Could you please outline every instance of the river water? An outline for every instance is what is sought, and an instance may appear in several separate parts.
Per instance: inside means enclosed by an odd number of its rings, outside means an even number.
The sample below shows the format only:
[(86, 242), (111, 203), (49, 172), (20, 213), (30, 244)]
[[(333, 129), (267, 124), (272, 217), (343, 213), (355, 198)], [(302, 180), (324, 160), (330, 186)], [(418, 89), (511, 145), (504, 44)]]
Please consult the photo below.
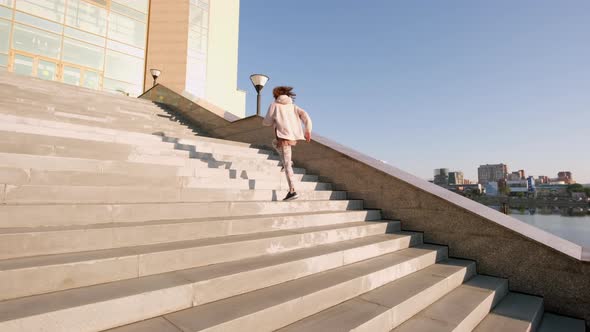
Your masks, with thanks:
[(590, 215), (580, 216), (570, 216), (558, 214), (544, 214), (536, 213), (532, 214), (528, 211), (523, 211), (513, 210), (510, 216), (547, 231), (577, 244), (579, 244), (585, 247), (590, 247)]

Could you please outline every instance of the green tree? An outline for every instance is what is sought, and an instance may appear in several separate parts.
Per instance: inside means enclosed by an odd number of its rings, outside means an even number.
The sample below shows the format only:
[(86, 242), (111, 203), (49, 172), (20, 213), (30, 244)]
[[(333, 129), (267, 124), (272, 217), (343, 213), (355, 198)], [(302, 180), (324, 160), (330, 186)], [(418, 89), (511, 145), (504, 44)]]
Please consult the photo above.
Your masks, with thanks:
[(578, 184), (570, 184), (572, 185), (568, 185), (567, 190), (569, 193), (578, 192), (585, 192), (585, 189), (588, 189), (583, 186), (584, 185)]
[(510, 195), (510, 188), (507, 186), (502, 186), (499, 188), (499, 192), (501, 195), (508, 196)]
[(584, 190), (587, 196), (590, 197), (590, 187), (585, 187)]

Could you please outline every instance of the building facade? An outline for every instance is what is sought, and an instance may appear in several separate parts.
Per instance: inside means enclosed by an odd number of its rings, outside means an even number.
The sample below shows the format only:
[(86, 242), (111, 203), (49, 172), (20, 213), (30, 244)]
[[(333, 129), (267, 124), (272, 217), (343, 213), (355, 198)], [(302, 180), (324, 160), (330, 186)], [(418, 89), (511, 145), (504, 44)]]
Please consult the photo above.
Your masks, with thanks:
[(568, 171), (559, 171), (558, 174), (557, 181), (566, 183), (567, 184), (574, 184), (576, 183), (574, 179), (573, 178), (572, 172)]
[(160, 69), (162, 73), (158, 81), (179, 93), (187, 93), (196, 98), (201, 98), (227, 111), (243, 117), (245, 113), (245, 93), (237, 90), (237, 74), (239, 19), (239, 0), (5, 0), (0, 0), (0, 69), (88, 88), (138, 96), (152, 86), (151, 68)]
[(550, 182), (550, 178), (547, 176), (540, 176), (536, 179), (535, 180), (535, 184), (539, 185), (542, 184), (549, 184)]
[(479, 166), (478, 171), (478, 183), (485, 185), (490, 182), (496, 182), (503, 179), (506, 179), (508, 172), (507, 165), (503, 164), (487, 164)]
[(509, 190), (511, 196), (512, 195), (521, 194), (525, 194), (529, 193), (529, 183), (526, 179), (524, 180), (518, 179), (520, 180), (510, 180), (506, 181), (506, 184)]
[(448, 181), (449, 185), (461, 185), (465, 184), (464, 181), (464, 173), (460, 171), (449, 172), (449, 177)]
[(447, 168), (441, 168), (439, 169), (435, 169), (434, 172), (434, 184), (441, 186), (447, 186), (449, 183), (449, 169)]

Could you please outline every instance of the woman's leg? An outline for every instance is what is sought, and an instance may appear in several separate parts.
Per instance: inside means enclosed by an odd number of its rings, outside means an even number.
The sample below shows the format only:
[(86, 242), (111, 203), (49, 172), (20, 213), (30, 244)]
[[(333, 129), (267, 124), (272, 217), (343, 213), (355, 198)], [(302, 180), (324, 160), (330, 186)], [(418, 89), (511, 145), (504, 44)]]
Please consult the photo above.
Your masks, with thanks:
[(281, 167), (281, 171), (285, 170), (284, 169), (283, 159), (283, 155), (282, 146), (279, 145), (278, 139), (276, 139), (272, 141), (272, 147), (276, 150), (279, 155)]
[(290, 190), (290, 192), (294, 192), (295, 191), (294, 184), (294, 174), (292, 166), (291, 157), (292, 159), (292, 153), (291, 146), (289, 145), (285, 145), (279, 148), (282, 150), (282, 155), (281, 153), (284, 168)]

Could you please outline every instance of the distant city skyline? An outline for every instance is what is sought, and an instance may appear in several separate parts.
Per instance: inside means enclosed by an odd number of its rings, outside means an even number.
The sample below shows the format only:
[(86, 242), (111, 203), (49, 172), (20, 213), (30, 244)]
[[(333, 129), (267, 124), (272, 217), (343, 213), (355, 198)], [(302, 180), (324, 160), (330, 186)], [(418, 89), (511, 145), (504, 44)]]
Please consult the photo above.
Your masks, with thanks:
[[(549, 177), (551, 179), (558, 179), (558, 173), (564, 171), (569, 172), (569, 170), (565, 168), (559, 170), (553, 173), (534, 174), (530, 172), (525, 168), (511, 168), (510, 165), (504, 162), (498, 162), (496, 163), (481, 164), (475, 167), (475, 172), (470, 176), (466, 175), (470, 173), (464, 170), (451, 167), (442, 167), (436, 168), (433, 170), (442, 169), (447, 169), (451, 172), (463, 172), (465, 180), (470, 180), (476, 182), (478, 181), (478, 177), (477, 170), (480, 166), (485, 165), (501, 164), (505, 164), (508, 168), (507, 172), (510, 173), (519, 171), (524, 170), (526, 177), (532, 176), (536, 178), (543, 176)], [(577, 180), (576, 173), (572, 172), (574, 180), (579, 183), (586, 184), (586, 182)], [(432, 174), (430, 177), (425, 179), (432, 180), (433, 178)], [(590, 181), (587, 183), (590, 184)]]
[(363, 2), (323, 1), (272, 2), (261, 0), (247, 0), (240, 5), (239, 87), (247, 92), (247, 114), (255, 114), (256, 95), (248, 77), (257, 72), (269, 75), (270, 80), (263, 93), (263, 112), (270, 103), (272, 87), (285, 84), (295, 86), (296, 103), (308, 111), (314, 121), (314, 130), (327, 137), (425, 179), (432, 178), (432, 169), (444, 167), (463, 171), (466, 178), (475, 180), (479, 164), (507, 163), (511, 170), (525, 169), (529, 174), (555, 176), (560, 170), (570, 170), (579, 183), (590, 183), (590, 156), (587, 152), (590, 109), (590, 1), (578, 0), (559, 2), (550, 0), (482, 1), (457, 0), (452, 2), (371, 0)]

